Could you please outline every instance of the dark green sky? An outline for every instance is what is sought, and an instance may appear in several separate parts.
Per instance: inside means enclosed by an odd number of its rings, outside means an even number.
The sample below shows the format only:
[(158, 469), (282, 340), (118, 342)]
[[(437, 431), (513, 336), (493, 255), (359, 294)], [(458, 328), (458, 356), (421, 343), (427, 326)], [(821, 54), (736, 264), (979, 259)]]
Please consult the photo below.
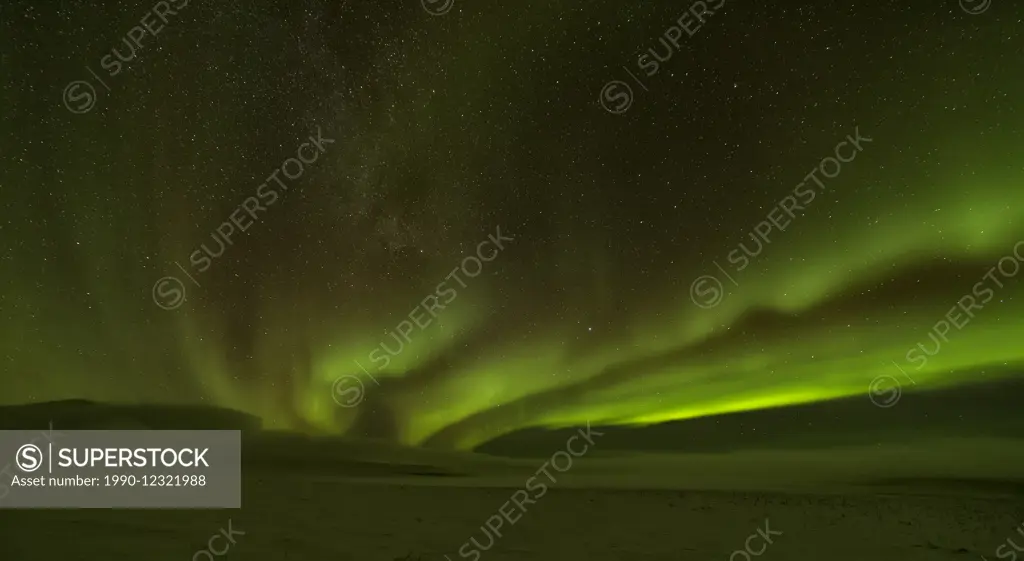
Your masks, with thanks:
[[(444, 15), (430, 16), (416, 0), (373, 2), (189, 2), (141, 40), (132, 57), (112, 76), (112, 49), (129, 59), (129, 33), (154, 6), (144, 2), (47, 4), (18, 0), (0, 7), (0, 188), (8, 208), (0, 221), (0, 403), (81, 397), (100, 400), (216, 403), (262, 415), (269, 424), (466, 446), (517, 428), (540, 425), (650, 422), (864, 395), (878, 375), (918, 388), (971, 384), (1011, 373), (1024, 359), (1019, 273), (1024, 245), (1021, 8), (996, 0), (987, 12), (970, 16), (955, 1), (894, 3), (831, 2), (793, 7), (728, 2), (669, 52), (660, 39), (686, 11), (681, 3), (588, 1), (460, 2)], [(820, 163), (856, 132), (871, 139), (780, 228), (757, 243), (754, 232)], [(332, 140), (285, 188), (264, 182), (318, 132)], [(477, 277), (445, 278), (498, 229), (510, 239)], [(264, 205), (215, 257), (217, 230), (255, 196)], [(619, 79), (634, 89), (629, 111), (613, 116), (599, 102), (606, 84)], [(928, 333), (971, 294), (972, 317), (956, 312), (945, 340)], [(664, 59), (652, 76), (643, 71), (648, 48)], [(429, 325), (395, 335), (411, 312)], [(445, 308), (412, 312), (433, 294)], [(154, 283), (169, 275), (183, 284), (158, 287)]]

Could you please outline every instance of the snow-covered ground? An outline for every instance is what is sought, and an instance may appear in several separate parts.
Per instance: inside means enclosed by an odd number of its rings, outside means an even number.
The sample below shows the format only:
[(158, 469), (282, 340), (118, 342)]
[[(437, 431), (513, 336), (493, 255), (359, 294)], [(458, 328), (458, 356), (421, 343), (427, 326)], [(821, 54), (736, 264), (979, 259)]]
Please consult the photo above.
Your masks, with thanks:
[[(895, 447), (673, 455), (601, 454), (598, 440), (592, 453), (574, 459), (561, 473), (543, 460), (508, 460), (475, 455), (370, 447), (282, 444), (259, 450), (251, 444), (243, 485), (242, 510), (165, 511), (161, 510), (0, 510), (0, 561), (195, 560), (352, 561), (514, 561), (691, 561), (922, 561), (1011, 559), (1004, 548), (1000, 558), (995, 550), (1011, 538), (1024, 545), (1022, 482), (1024, 446), (1013, 440), (948, 439)], [(424, 477), (415, 473), (464, 474)]]
[[(514, 509), (514, 488), (366, 483), (318, 478), (266, 474), (246, 479), (242, 510), (174, 511), (102, 511), (98, 510), (0, 511), (0, 558), (7, 561), (110, 560), (184, 561), (218, 559), (292, 561), (391, 561), (408, 556), (430, 561), (476, 559), (472, 551), (491, 542), (481, 529), (490, 518), (501, 534), (479, 560), (593, 560), (664, 561), (747, 560), (747, 556), (733, 552), (748, 548), (760, 560), (869, 561), (932, 561), (995, 558), (994, 551), (1024, 519), (1024, 501), (994, 497), (837, 495), (699, 491), (582, 489), (553, 485), (523, 512)], [(510, 515), (500, 527), (493, 519), (501, 510)], [(234, 545), (224, 538), (209, 540), (232, 530)], [(480, 547), (462, 545), (475, 537)], [(222, 556), (196, 553), (209, 548)], [(770, 537), (771, 545), (758, 533), (759, 529)]]

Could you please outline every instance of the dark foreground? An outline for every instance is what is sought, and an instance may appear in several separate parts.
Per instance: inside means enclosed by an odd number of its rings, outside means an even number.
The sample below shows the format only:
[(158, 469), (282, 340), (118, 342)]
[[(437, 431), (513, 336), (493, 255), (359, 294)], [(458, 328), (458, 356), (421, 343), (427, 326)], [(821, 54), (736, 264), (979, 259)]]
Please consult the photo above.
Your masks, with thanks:
[[(699, 491), (594, 490), (552, 487), (521, 511), (511, 500), (517, 489), (470, 487), (436, 481), (428, 485), (344, 481), (307, 475), (263, 475), (246, 477), (242, 510), (190, 511), (108, 511), (102, 510), (0, 511), (0, 558), (13, 561), (128, 559), (181, 561), (219, 559), (245, 560), (390, 561), (397, 559), (477, 559), (475, 550), (490, 546), (479, 558), (485, 560), (663, 560), (667, 561), (744, 560), (755, 557), (765, 560), (933, 561), (996, 558), (995, 551), (1024, 519), (1024, 500), (1007, 497), (837, 495)], [(480, 529), (489, 519), (501, 535), (493, 540)], [(499, 508), (509, 516), (498, 526)], [(474, 537), (479, 544), (462, 547)]]

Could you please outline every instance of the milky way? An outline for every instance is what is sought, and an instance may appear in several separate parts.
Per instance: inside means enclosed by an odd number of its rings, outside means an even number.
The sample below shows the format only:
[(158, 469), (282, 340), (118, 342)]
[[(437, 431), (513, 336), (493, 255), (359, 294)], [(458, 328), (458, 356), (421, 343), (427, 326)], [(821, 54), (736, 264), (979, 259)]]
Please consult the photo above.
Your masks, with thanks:
[[(416, 0), (355, 3), (313, 1), (185, 3), (157, 34), (144, 36), (116, 76), (102, 62), (154, 6), (143, 2), (37, 8), (6, 5), (0, 29), (2, 190), (9, 210), (0, 220), (0, 403), (64, 399), (217, 404), (260, 414), (268, 425), (465, 449), (516, 428), (590, 423), (648, 423), (865, 395), (880, 376), (913, 390), (976, 383), (1013, 372), (1022, 362), (1024, 230), (1024, 129), (1019, 10), (1004, 0), (982, 14), (967, 14), (955, 1), (897, 3), (881, 9), (847, 6), (764, 7), (728, 1), (692, 33), (668, 33), (689, 5), (660, 1), (631, 6), (605, 1), (458, 2), (445, 14), (432, 15)], [(628, 110), (609, 105), (608, 93), (630, 92)], [(653, 50), (661, 61), (653, 74), (644, 72)]]

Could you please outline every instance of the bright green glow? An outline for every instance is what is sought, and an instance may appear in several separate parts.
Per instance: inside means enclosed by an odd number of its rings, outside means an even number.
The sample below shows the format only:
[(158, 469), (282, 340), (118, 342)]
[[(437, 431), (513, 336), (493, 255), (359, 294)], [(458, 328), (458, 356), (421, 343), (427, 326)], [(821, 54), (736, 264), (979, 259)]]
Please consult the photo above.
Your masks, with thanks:
[[(520, 427), (605, 422), (643, 424), (806, 403), (865, 394), (872, 378), (885, 374), (896, 378), (909, 390), (977, 382), (965, 373), (1024, 362), (1024, 300), (1014, 297), (1020, 278), (1002, 279), (1004, 289), (987, 281), (995, 296), (962, 330), (952, 330), (938, 354), (919, 370), (905, 356), (918, 343), (931, 346), (928, 331), (1003, 257), (1023, 238), (1024, 210), (1020, 196), (1024, 176), (1001, 173), (992, 181), (951, 181), (920, 196), (913, 205), (870, 207), (863, 217), (830, 224), (828, 207), (810, 210), (742, 273), (720, 306), (705, 310), (692, 305), (687, 291), (690, 281), (703, 271), (691, 266), (661, 310), (642, 308), (622, 318), (615, 335), (605, 336), (600, 345), (576, 347), (587, 332), (577, 321), (542, 321), (512, 337), (483, 337), (482, 342), (466, 347), (464, 340), (515, 318), (515, 311), (492, 313), (502, 303), (497, 281), (480, 282), (467, 288), (426, 330), (416, 330), (402, 352), (381, 370), (367, 357), (405, 314), (446, 274), (444, 268), (402, 296), (383, 303), (375, 313), (340, 317), (313, 330), (295, 318), (323, 317), (314, 301), (269, 299), (263, 306), (250, 357), (240, 363), (224, 346), (229, 327), (214, 295), (197, 290), (187, 309), (158, 315), (166, 329), (155, 344), (130, 331), (97, 330), (65, 320), (78, 334), (87, 358), (78, 362), (78, 347), (51, 346), (24, 335), (32, 330), (5, 330), (12, 360), (29, 372), (62, 371), (79, 362), (98, 370), (110, 365), (119, 383), (105, 386), (75, 377), (56, 376), (9, 380), (11, 399), (78, 397), (129, 400), (187, 401), (197, 392), (211, 402), (260, 414), (270, 427), (345, 432), (358, 428), (360, 414), (391, 415), (395, 426), (390, 436), (407, 443), (429, 443), (464, 448)], [(828, 300), (856, 286), (870, 286), (902, 272), (912, 271), (937, 257), (988, 264), (971, 277), (959, 278), (943, 298), (911, 298), (853, 315), (830, 316)], [(794, 326), (782, 332), (738, 333), (744, 314), (760, 308), (791, 314)], [(357, 408), (338, 407), (330, 391), (333, 381), (343, 375), (361, 375), (368, 395)], [(178, 383), (129, 377), (134, 368), (159, 371), (172, 363), (199, 389), (190, 393)], [(23, 326), (32, 327), (47, 318), (64, 317), (64, 310), (44, 306), (33, 312), (16, 308)], [(439, 361), (443, 375), (427, 383), (405, 382), (409, 374)], [(129, 354), (127, 364), (110, 364), (111, 344)], [(359, 371), (357, 361), (384, 384), (379, 388)], [(893, 360), (912, 376), (916, 386), (903, 378)], [(99, 256), (93, 267), (112, 267)], [(110, 291), (98, 284), (89, 290)]]
[[(559, 395), (558, 388), (569, 380), (589, 379), (581, 398), (573, 391), (554, 401), (524, 399), (521, 408), (543, 407), (533, 422), (555, 426), (599, 421), (640, 424), (805, 403), (864, 394), (874, 376), (892, 375), (909, 390), (980, 381), (960, 378), (966, 370), (1024, 363), (1024, 348), (1016, 342), (1024, 331), (1024, 301), (1012, 297), (1014, 278), (1004, 279), (1005, 289), (986, 280), (995, 297), (969, 320), (958, 311), (958, 322), (969, 321), (962, 330), (952, 329), (940, 352), (919, 369), (906, 355), (918, 343), (934, 348), (927, 333), (955, 306), (959, 295), (968, 295), (986, 272), (962, 280), (948, 299), (894, 305), (888, 313), (870, 310), (871, 318), (833, 320), (773, 340), (770, 332), (746, 344), (732, 345), (693, 359), (682, 358), (669, 365), (644, 366), (644, 358), (674, 347), (700, 344), (701, 337), (724, 332), (747, 310), (758, 307), (793, 313), (809, 312), (826, 299), (853, 285), (914, 267), (935, 255), (962, 259), (973, 258), (993, 265), (1012, 252), (1020, 237), (1024, 207), (1005, 198), (1007, 191), (1021, 192), (1019, 180), (1013, 188), (972, 189), (971, 196), (939, 197), (925, 209), (891, 216), (892, 227), (862, 231), (853, 228), (836, 236), (835, 245), (848, 251), (813, 250), (807, 243), (779, 244), (778, 253), (760, 263), (764, 270), (749, 275), (718, 309), (696, 310), (684, 308), (674, 333), (669, 320), (647, 330), (645, 337), (633, 335), (570, 364), (552, 362), (542, 371), (563, 373), (558, 380), (530, 377), (530, 393)], [(464, 424), (463, 435), (443, 440), (464, 447), (522, 425), (513, 406), (508, 413), (484, 414), (477, 422)], [(627, 380), (603, 384), (600, 373), (619, 364), (634, 364)], [(483, 372), (508, 372), (495, 377), (515, 376), (514, 366), (496, 361), (479, 369)], [(493, 393), (477, 391), (480, 412), (500, 404)], [(467, 415), (465, 404), (448, 419), (453, 423)], [(800, 256), (813, 256), (802, 266), (790, 266), (789, 257), (800, 263)], [(913, 381), (905, 377), (893, 362), (909, 374)]]
[[(1009, 111), (979, 123), (953, 120), (943, 107), (977, 107), (974, 91), (938, 92), (924, 110), (936, 123), (925, 132), (903, 128), (909, 111), (897, 94), (893, 105), (878, 104), (861, 130), (874, 139), (840, 177), (834, 190), (818, 198), (740, 274), (722, 304), (706, 311), (691, 304), (688, 288), (697, 276), (710, 273), (756, 224), (729, 221), (729, 209), (718, 209), (716, 229), (681, 242), (705, 249), (703, 260), (673, 256), (668, 247), (659, 268), (675, 281), (650, 287), (638, 274), (634, 292), (616, 293), (610, 280), (630, 239), (612, 244), (593, 227), (617, 201), (591, 201), (607, 190), (605, 172), (572, 159), (604, 132), (583, 119), (578, 138), (568, 126), (556, 143), (523, 147), (536, 123), (509, 118), (536, 113), (542, 101), (522, 96), (540, 27), (499, 25), (485, 14), (455, 21), (433, 38), (447, 56), (405, 51), (403, 41), (384, 48), (371, 66), (390, 69), (402, 61), (394, 84), (380, 84), (381, 98), (368, 103), (374, 118), (344, 114), (336, 150), (217, 263), (179, 311), (163, 312), (150, 303), (150, 285), (190, 253), (239, 202), (239, 194), (182, 194), (180, 183), (213, 184), (210, 177), (181, 177), (170, 170), (209, 167), (210, 154), (234, 133), (247, 139), (251, 108), (237, 106), (238, 91), (217, 100), (217, 112), (235, 112), (194, 132), (195, 156), (148, 148), (168, 144), (166, 117), (123, 91), (120, 98), (132, 111), (108, 110), (102, 128), (111, 138), (59, 132), (45, 141), (47, 166), (25, 168), (25, 187), (4, 184), (10, 208), (27, 210), (4, 219), (2, 237), (17, 241), (1, 261), (0, 399), (6, 402), (83, 397), (102, 400), (212, 403), (260, 414), (270, 427), (358, 433), (367, 419), (393, 423), (381, 432), (404, 443), (433, 443), (464, 448), (520, 427), (604, 422), (642, 424), (864, 395), (875, 376), (894, 376), (908, 389), (972, 384), (989, 367), (1024, 364), (1024, 304), (1017, 275), (919, 371), (905, 356), (918, 343), (930, 345), (928, 332), (985, 273), (951, 280), (944, 297), (913, 294), (854, 312), (835, 313), (831, 300), (907, 274), (927, 278), (927, 264), (995, 263), (1024, 238), (1024, 173), (1020, 168), (1021, 126)], [(547, 197), (543, 222), (553, 222), (554, 258), (533, 264), (537, 233), (520, 231), (507, 259), (530, 264), (538, 279), (483, 274), (382, 369), (367, 356), (468, 251), (458, 243), (477, 241), (525, 199)], [(420, 237), (447, 236), (435, 246), (423, 240), (429, 265), (401, 263), (384, 273), (372, 251), (352, 251), (358, 258), (322, 263), (316, 259), (363, 241), (330, 234), (360, 217), (351, 207), (380, 193), (372, 178), (346, 182), (334, 177), (408, 168), (423, 175), (388, 181), (419, 192)], [(1018, 67), (979, 55), (970, 69), (940, 68), (973, 83), (982, 75), (1011, 101), (1024, 95)], [(609, 15), (582, 11), (568, 19), (551, 2), (550, 13), (529, 16), (550, 23), (565, 47)], [(714, 188), (668, 164), (641, 172), (650, 185), (679, 184), (680, 204)], [(764, 153), (785, 162), (781, 183), (743, 186), (784, 196), (827, 148), (816, 156)], [(368, 394), (358, 408), (339, 407), (330, 391), (334, 379), (360, 375)], [(792, 328), (743, 331), (745, 315), (766, 310), (793, 316)], [(537, 309), (505, 304), (519, 292), (560, 292)], [(39, 193), (65, 193), (51, 167), (81, 184), (67, 200), (49, 200)], [(148, 203), (126, 209), (111, 185), (128, 186)], [(591, 343), (588, 314), (615, 310)], [(507, 206), (493, 205), (481, 186), (500, 194), (520, 189)], [(253, 161), (212, 179), (257, 176)], [(108, 162), (110, 145), (119, 164), (101, 173), (94, 162)], [(573, 82), (575, 78), (539, 73), (539, 81)], [(300, 253), (321, 240), (330, 251)], [(479, 209), (501, 206), (481, 224)], [(234, 165), (229, 154), (218, 153), (218, 165)], [(462, 88), (454, 76), (472, 76), (472, 85)], [(917, 385), (905, 381), (893, 361), (906, 370)], [(79, 158), (69, 162), (49, 162), (67, 153)], [(670, 88), (667, 74), (653, 87)], [(326, 283), (345, 289), (325, 294)], [(379, 388), (356, 363), (382, 382)], [(576, 62), (591, 65), (589, 51)]]

